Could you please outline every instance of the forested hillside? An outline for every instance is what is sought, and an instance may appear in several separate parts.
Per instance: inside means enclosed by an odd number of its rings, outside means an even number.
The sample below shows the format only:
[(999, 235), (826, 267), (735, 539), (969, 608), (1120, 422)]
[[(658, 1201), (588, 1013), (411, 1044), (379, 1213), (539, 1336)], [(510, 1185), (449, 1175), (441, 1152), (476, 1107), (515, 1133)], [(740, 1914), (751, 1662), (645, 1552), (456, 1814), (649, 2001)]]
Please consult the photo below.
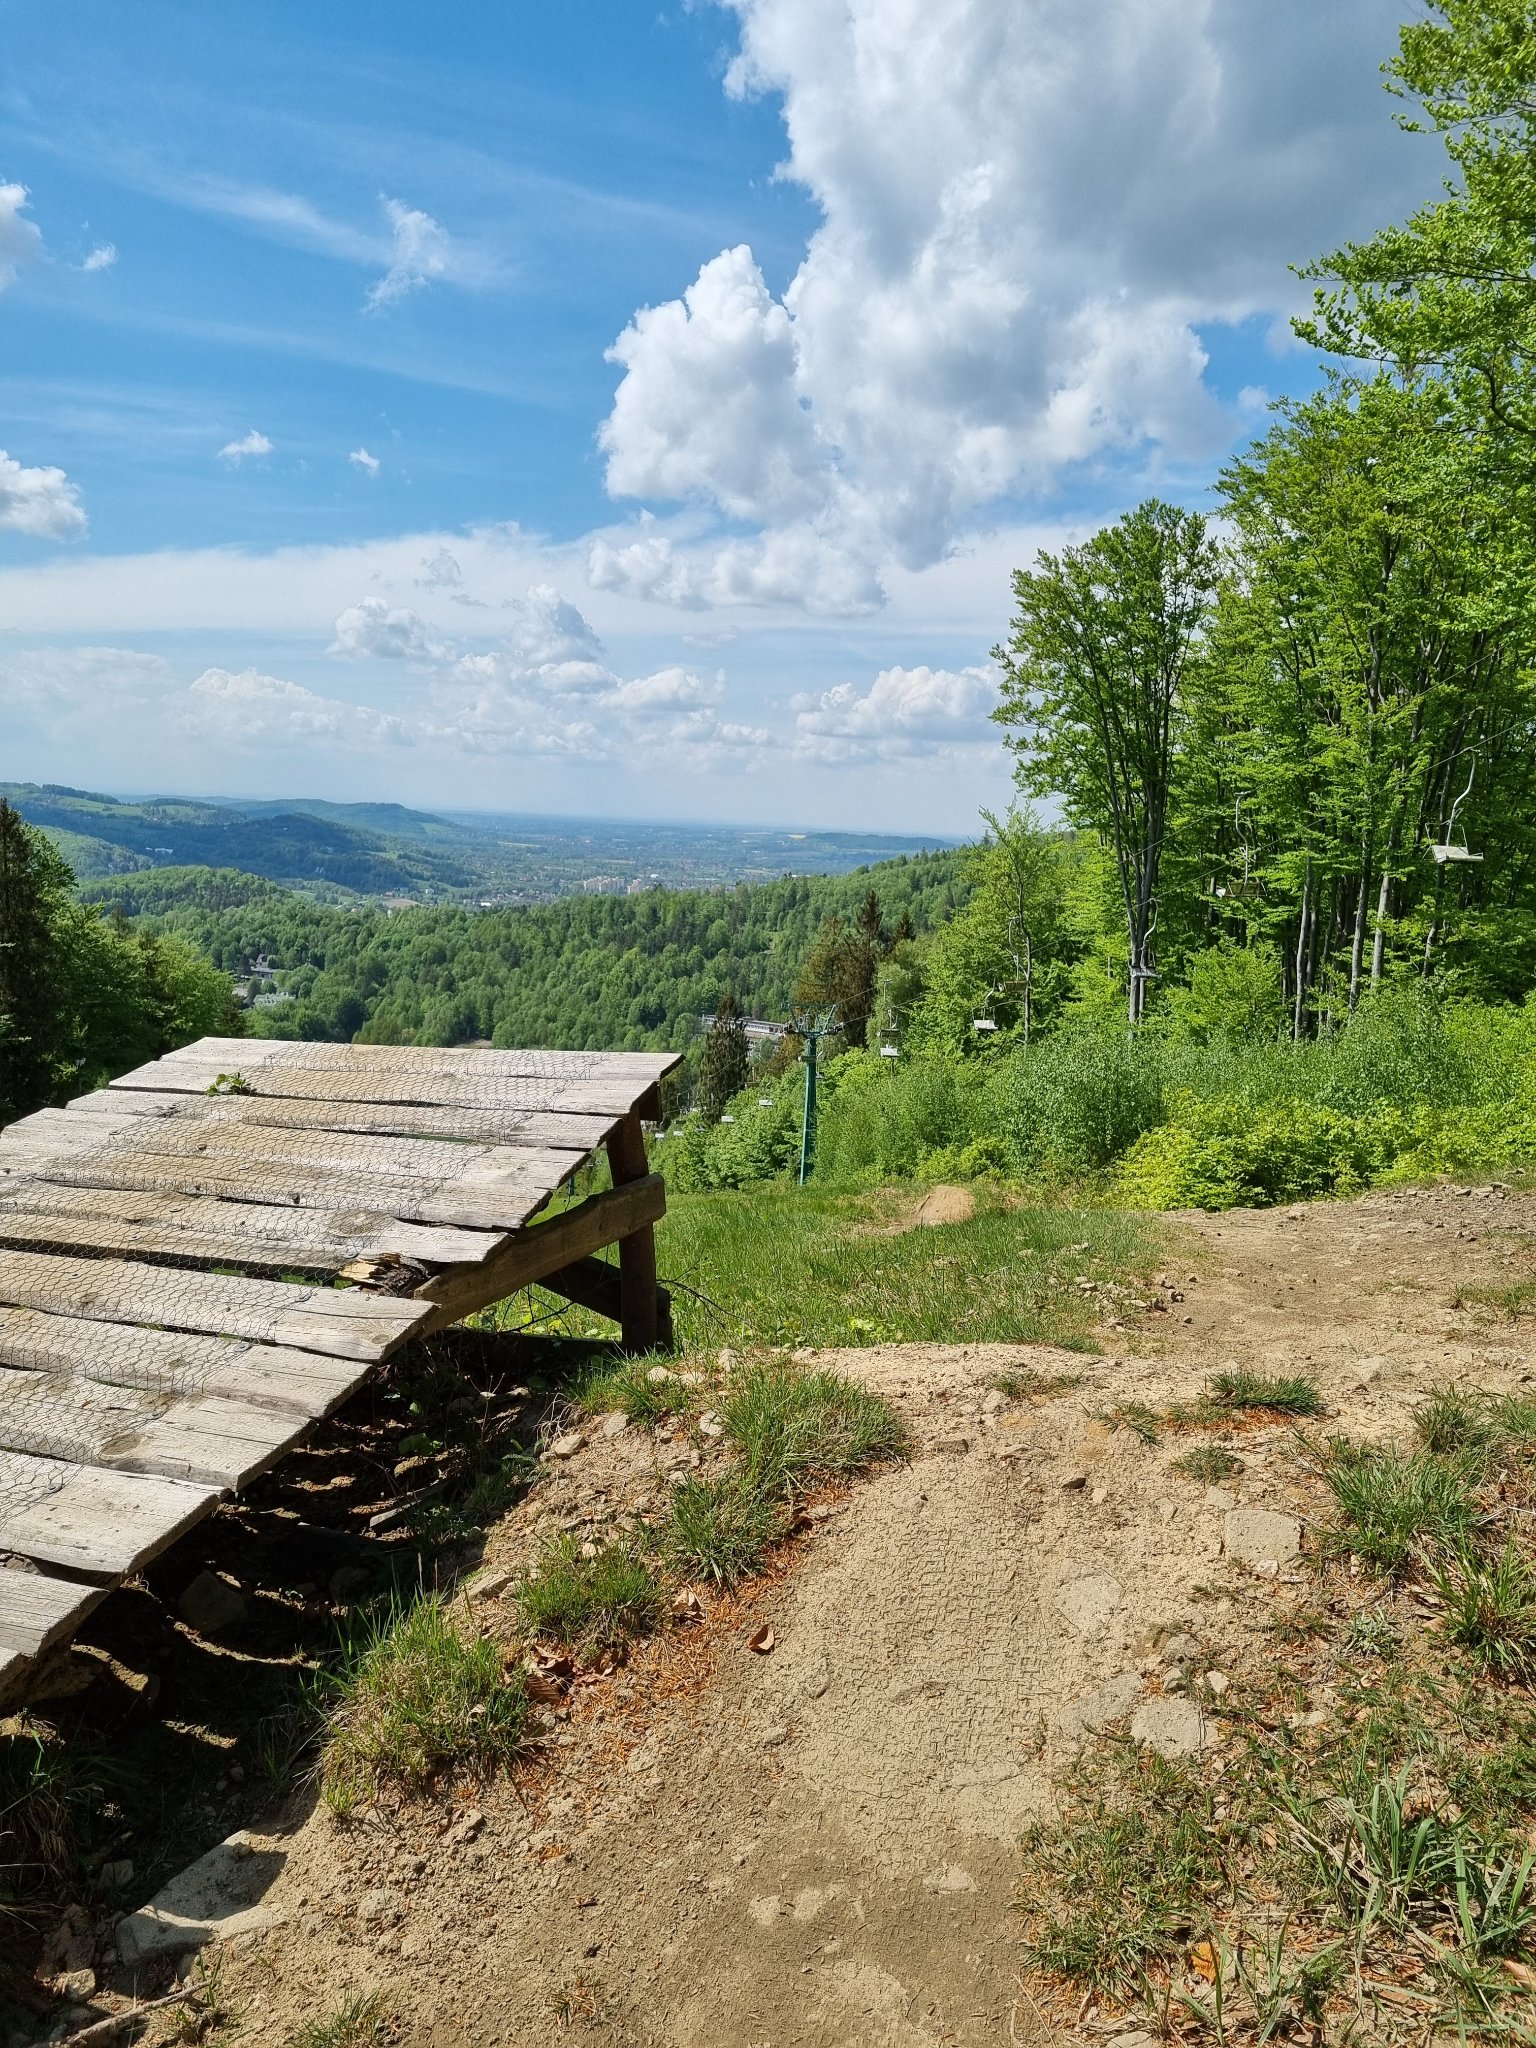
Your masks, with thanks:
[(782, 1019), (813, 938), (829, 915), (851, 919), (871, 888), (893, 930), (905, 916), (917, 933), (934, 929), (967, 900), (970, 888), (964, 854), (951, 851), (888, 862), (847, 876), (798, 878), (719, 891), (653, 891), (634, 897), (581, 896), (507, 910), (328, 908), (247, 877), (198, 869), (98, 883), (90, 893), (109, 910), (148, 915), (147, 928), (179, 937), (233, 976), (263, 957), (272, 964), (274, 987), (293, 996), (293, 1003), (256, 1013), (251, 1027), (267, 1035), (449, 1044), (487, 1038), (501, 1045), (630, 1048), (683, 1046), (728, 990), (747, 1012)]

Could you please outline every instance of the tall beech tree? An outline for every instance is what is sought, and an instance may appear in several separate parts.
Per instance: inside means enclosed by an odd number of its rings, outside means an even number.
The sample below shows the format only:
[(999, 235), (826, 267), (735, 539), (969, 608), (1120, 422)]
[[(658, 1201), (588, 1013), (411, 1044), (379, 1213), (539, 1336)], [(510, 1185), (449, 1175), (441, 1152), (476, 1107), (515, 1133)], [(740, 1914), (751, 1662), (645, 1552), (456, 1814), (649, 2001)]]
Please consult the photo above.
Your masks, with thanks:
[(1021, 787), (1033, 795), (1060, 795), (1073, 822), (1097, 832), (1114, 856), (1129, 943), (1127, 1014), (1133, 1025), (1141, 1019), (1156, 970), (1153, 939), (1159, 916), (1159, 887), (1178, 752), (1177, 734), (1186, 682), (1220, 578), (1220, 557), (1201, 516), (1151, 499), (1082, 546), (1037, 555), (1035, 568), (1013, 573), (1015, 610), (1009, 642), (993, 652), (1003, 672), (1001, 702), (994, 715), (1007, 729)]

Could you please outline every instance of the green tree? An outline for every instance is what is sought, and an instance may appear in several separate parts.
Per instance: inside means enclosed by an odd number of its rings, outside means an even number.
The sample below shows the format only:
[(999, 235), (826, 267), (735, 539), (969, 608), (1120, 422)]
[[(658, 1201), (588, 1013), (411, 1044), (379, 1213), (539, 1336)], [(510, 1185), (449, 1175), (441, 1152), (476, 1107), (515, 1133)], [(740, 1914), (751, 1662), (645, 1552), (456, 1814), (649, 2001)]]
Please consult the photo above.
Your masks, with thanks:
[(703, 1045), (699, 1068), (698, 1099), (703, 1118), (711, 1124), (717, 1123), (729, 1103), (747, 1084), (749, 1060), (745, 1023), (734, 995), (728, 990), (721, 995)]
[(1429, 18), (1402, 26), (1398, 53), (1386, 66), (1391, 92), (1418, 105), (1398, 117), (1408, 131), (1437, 133), (1453, 166), (1444, 196), (1361, 244), (1352, 244), (1313, 265), (1306, 274), (1337, 282), (1317, 293), (1314, 317), (1296, 324), (1304, 337), (1332, 352), (1389, 363), (1412, 378), (1438, 370), (1461, 400), (1501, 431), (1526, 439), (1536, 432), (1536, 276), (1536, 33), (1528, 0), (1428, 0)]
[(0, 1125), (34, 1109), (50, 1099), (62, 1071), (62, 979), (57, 924), (69, 901), (74, 876), (43, 833), (28, 826), (8, 803), (0, 800)]
[(1128, 939), (1128, 1016), (1133, 1025), (1141, 1019), (1154, 966), (1153, 941), (1185, 683), (1219, 579), (1219, 555), (1200, 516), (1151, 499), (1082, 546), (1037, 555), (1035, 570), (1014, 572), (1015, 611), (1009, 643), (993, 652), (1003, 671), (1002, 700), (994, 715), (1009, 731), (1020, 785), (1034, 795), (1060, 795), (1073, 821), (1096, 831), (1114, 855)]

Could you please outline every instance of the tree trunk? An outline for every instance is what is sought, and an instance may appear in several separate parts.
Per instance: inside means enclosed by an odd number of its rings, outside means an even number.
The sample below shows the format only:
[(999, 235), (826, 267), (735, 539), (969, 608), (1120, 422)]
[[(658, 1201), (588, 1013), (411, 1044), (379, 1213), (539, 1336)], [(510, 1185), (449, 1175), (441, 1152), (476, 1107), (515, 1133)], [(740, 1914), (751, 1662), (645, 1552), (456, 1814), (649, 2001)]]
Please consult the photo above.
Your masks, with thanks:
[(1358, 883), (1351, 948), (1348, 999), (1349, 1014), (1353, 1014), (1357, 1006), (1363, 967), (1369, 879), (1367, 872), (1363, 869)]
[(1381, 981), (1384, 967), (1385, 925), (1390, 910), (1390, 875), (1383, 873), (1380, 885), (1372, 950), (1371, 987), (1376, 989)]
[(1303, 1036), (1306, 1014), (1307, 974), (1311, 921), (1314, 914), (1311, 899), (1311, 866), (1309, 857), (1305, 866), (1295, 963), (1295, 981), (1293, 1019), (1293, 1042), (1300, 1042)]

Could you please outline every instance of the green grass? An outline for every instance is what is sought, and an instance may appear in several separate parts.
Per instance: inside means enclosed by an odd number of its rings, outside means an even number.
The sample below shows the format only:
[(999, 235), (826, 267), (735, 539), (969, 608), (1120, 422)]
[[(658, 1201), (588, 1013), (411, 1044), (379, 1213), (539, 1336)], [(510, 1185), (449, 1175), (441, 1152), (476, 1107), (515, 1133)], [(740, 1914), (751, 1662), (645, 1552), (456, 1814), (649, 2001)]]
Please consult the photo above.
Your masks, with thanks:
[(1083, 1374), (1046, 1374), (1032, 1369), (1002, 1371), (987, 1382), (989, 1389), (999, 1392), (1011, 1400), (1047, 1398), (1076, 1389), (1083, 1384)]
[(1459, 1452), (1480, 1450), (1491, 1445), (1495, 1432), (1488, 1402), (1482, 1396), (1451, 1387), (1433, 1389), (1414, 1417), (1415, 1436), (1428, 1453), (1441, 1456)]
[(1097, 1418), (1113, 1428), (1125, 1428), (1132, 1432), (1142, 1443), (1150, 1445), (1158, 1441), (1165, 1418), (1144, 1402), (1134, 1400), (1117, 1404), (1097, 1412)]
[(532, 1634), (551, 1636), (591, 1656), (618, 1652), (631, 1638), (651, 1632), (660, 1617), (663, 1595), (658, 1580), (634, 1546), (618, 1540), (601, 1546), (592, 1558), (585, 1557), (575, 1536), (565, 1535), (548, 1545), (538, 1560), (535, 1574), (525, 1580), (517, 1595), (522, 1619)]
[(522, 1743), (528, 1702), (519, 1676), (503, 1672), (501, 1649), (493, 1641), (462, 1637), (442, 1601), (423, 1597), (363, 1619), (345, 1645), (339, 1665), (324, 1681), (332, 1713), (321, 1765), (322, 1790), (334, 1810), (345, 1814), (389, 1786), (416, 1796), (430, 1791), (439, 1780), (464, 1772), (483, 1776), (512, 1761)]
[(1268, 1377), (1245, 1370), (1232, 1369), (1215, 1373), (1207, 1381), (1207, 1398), (1217, 1409), (1252, 1410), (1314, 1418), (1324, 1412), (1324, 1404), (1316, 1382), (1307, 1376)]
[(652, 1356), (614, 1363), (602, 1362), (580, 1386), (576, 1397), (585, 1411), (593, 1415), (620, 1411), (632, 1421), (649, 1427), (686, 1411), (692, 1403), (693, 1389)]
[(906, 1434), (890, 1406), (852, 1381), (833, 1372), (804, 1370), (782, 1362), (753, 1362), (736, 1375), (718, 1409), (728, 1437), (754, 1479), (773, 1491), (784, 1491), (814, 1477), (854, 1471), (875, 1461), (899, 1455), (906, 1448)]
[(696, 1578), (729, 1587), (758, 1568), (772, 1544), (785, 1533), (790, 1518), (787, 1504), (780, 1494), (766, 1489), (749, 1474), (739, 1470), (715, 1478), (686, 1477), (674, 1492), (670, 1513), (660, 1537), (662, 1552), (670, 1568), (683, 1578)]
[(1408, 1455), (1335, 1439), (1329, 1447), (1324, 1472), (1343, 1516), (1341, 1541), (1372, 1569), (1385, 1574), (1401, 1573), (1416, 1555), (1459, 1551), (1467, 1542), (1477, 1514), (1472, 1491), (1475, 1476), (1463, 1457), (1440, 1457), (1421, 1450)]
[(1198, 1482), (1210, 1485), (1235, 1475), (1243, 1469), (1240, 1460), (1230, 1452), (1218, 1445), (1204, 1444), (1193, 1448), (1173, 1461), (1173, 1469)]
[(327, 2016), (311, 2021), (290, 2039), (290, 2048), (372, 2048), (395, 2038), (383, 2002), (377, 1994), (358, 1994), (349, 1998)]
[(1494, 1676), (1522, 1682), (1536, 1672), (1536, 1579), (1525, 1556), (1511, 1537), (1497, 1553), (1486, 1557), (1467, 1549), (1450, 1554), (1434, 1571), (1435, 1584), (1446, 1606), (1448, 1633)]
[[(671, 1287), (678, 1342), (688, 1352), (720, 1347), (859, 1346), (891, 1341), (1045, 1342), (1091, 1351), (1096, 1305), (1077, 1290), (1077, 1279), (1123, 1280), (1153, 1266), (1158, 1254), (1154, 1219), (1097, 1208), (1013, 1207), (981, 1187), (982, 1212), (969, 1221), (937, 1229), (893, 1227), (910, 1214), (912, 1191), (853, 1192), (768, 1182), (748, 1189), (669, 1195), (668, 1212), (657, 1229), (660, 1277)], [(535, 1288), (503, 1304), (488, 1319), (505, 1329), (537, 1322), (573, 1335), (612, 1335), (611, 1326)]]

